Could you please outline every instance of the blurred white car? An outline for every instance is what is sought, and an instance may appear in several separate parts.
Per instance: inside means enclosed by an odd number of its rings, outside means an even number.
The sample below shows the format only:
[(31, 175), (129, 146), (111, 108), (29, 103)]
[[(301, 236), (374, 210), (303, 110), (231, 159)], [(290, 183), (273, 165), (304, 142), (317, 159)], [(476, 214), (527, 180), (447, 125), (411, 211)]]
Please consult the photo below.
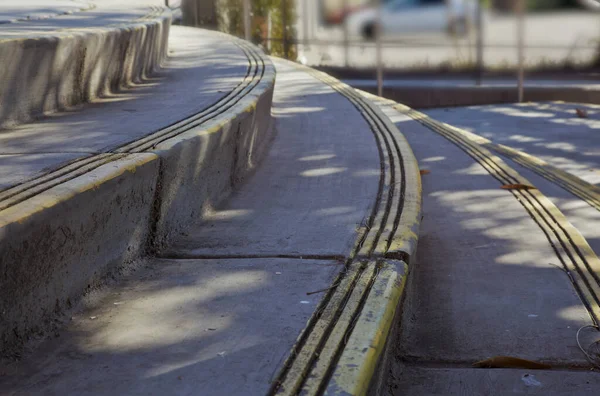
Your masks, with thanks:
[[(415, 33), (438, 32), (460, 35), (465, 35), (475, 20), (477, 1), (461, 0), (389, 0), (381, 5), (381, 35), (411, 34)], [(377, 32), (377, 10), (374, 6), (350, 14), (347, 18), (348, 30), (350, 35), (357, 35), (369, 40), (374, 39)]]

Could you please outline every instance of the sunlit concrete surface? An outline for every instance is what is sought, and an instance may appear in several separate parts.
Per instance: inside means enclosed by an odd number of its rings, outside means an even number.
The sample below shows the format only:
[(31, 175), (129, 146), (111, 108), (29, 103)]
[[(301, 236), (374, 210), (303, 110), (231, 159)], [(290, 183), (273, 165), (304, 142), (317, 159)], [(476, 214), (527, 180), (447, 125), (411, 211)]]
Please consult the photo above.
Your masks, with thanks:
[(89, 8), (92, 4), (91, 2), (67, 0), (22, 0), (16, 1), (4, 0), (0, 5), (0, 24), (2, 24), (30, 19), (42, 19), (55, 17), (59, 15), (71, 12), (75, 12)]
[[(90, 21), (94, 15), (99, 15), (89, 11), (97, 11), (118, 10), (124, 11), (134, 8), (144, 8), (150, 6), (165, 6), (165, 0), (130, 0), (126, 1), (112, 0), (3, 0), (0, 4), (0, 25), (17, 22), (35, 21), (47, 19), (55, 19), (52, 21), (46, 21), (47, 25), (53, 23), (58, 27), (63, 23), (59, 20), (71, 14), (86, 12), (80, 15), (69, 17), (73, 20)], [(181, 4), (180, 0), (170, 0), (169, 5), (172, 7), (177, 7)], [(0, 31), (9, 28), (8, 26), (0, 26)]]
[(329, 286), (341, 266), (340, 262), (291, 259), (253, 259), (231, 260), (150, 260), (133, 276), (97, 299), (94, 308), (75, 315), (67, 329), (59, 337), (44, 344), (33, 357), (20, 363), (2, 367), (0, 379), (0, 394), (5, 395), (38, 394), (91, 395), (265, 395), (278, 370), (319, 301), (322, 294), (306, 294)]
[[(591, 318), (546, 237), (518, 200), (481, 166), (457, 146), (431, 130), (391, 108), (386, 108), (386, 112), (410, 143), (423, 173), (423, 216), (416, 262), (413, 266), (396, 338), (390, 341), (390, 370), (386, 373), (385, 394), (431, 395), (498, 394), (583, 395), (594, 393), (599, 385), (600, 378), (577, 345), (576, 335), (580, 327), (593, 324)], [(512, 166), (550, 198), (598, 252), (598, 211), (558, 187), (507, 161)], [(471, 368), (475, 362), (497, 356), (516, 357), (549, 364), (552, 371)], [(485, 120), (472, 113), (459, 115), (461, 109), (428, 111), (432, 116), (457, 126)], [(581, 344), (586, 348), (598, 339), (598, 333), (587, 328), (580, 335)], [(546, 126), (535, 125), (535, 137), (548, 133)], [(525, 130), (528, 122), (520, 117), (513, 125)], [(518, 140), (527, 142), (526, 133), (521, 133)], [(530, 108), (532, 119), (537, 120), (534, 109)], [(540, 104), (536, 113), (543, 113)]]
[[(0, 3), (0, 37), (5, 38), (27, 36), (67, 29), (100, 27), (131, 22), (150, 13), (153, 7), (165, 8), (165, 0), (132, 0), (128, 1), (108, 0), (27, 0), (17, 1), (5, 0)], [(169, 2), (174, 6), (179, 6), (179, 0)]]
[(62, 164), (69, 160), (111, 150), (120, 145), (133, 141), (201, 111), (229, 93), (244, 78), (248, 65), (248, 60), (242, 51), (233, 43), (195, 29), (173, 26), (169, 39), (169, 58), (160, 71), (146, 80), (100, 98), (91, 103), (69, 111), (57, 113), (39, 121), (0, 132), (0, 142), (1, 186), (7, 187), (37, 176)]
[(278, 136), (261, 169), (251, 181), (222, 208), (217, 208), (212, 215), (180, 237), (167, 254), (189, 256), (200, 255), (274, 255), (281, 254), (346, 256), (355, 240), (357, 228), (366, 221), (376, 196), (379, 179), (379, 157), (375, 140), (366, 122), (352, 104), (332, 89), (304, 73), (277, 62), (277, 80), (273, 113)]
[(471, 362), (501, 355), (556, 362), (562, 364), (585, 364), (586, 360), (577, 347), (574, 336), (579, 327), (591, 323), (589, 316), (565, 273), (556, 266), (560, 264), (548, 241), (535, 222), (510, 192), (500, 188), (500, 183), (463, 151), (442, 137), (413, 121), (406, 120), (395, 123), (408, 139), (422, 168), (431, 172), (423, 177), (423, 215), (416, 266), (412, 275), (408, 309), (404, 314), (401, 347), (405, 355), (418, 360)]
[[(436, 119), (467, 130), (487, 138), (496, 143), (503, 144), (535, 156), (592, 184), (600, 184), (600, 106), (591, 104), (550, 102), (544, 103), (533, 103), (476, 106), (429, 110), (425, 113)], [(577, 117), (576, 109), (586, 110), (587, 118)]]

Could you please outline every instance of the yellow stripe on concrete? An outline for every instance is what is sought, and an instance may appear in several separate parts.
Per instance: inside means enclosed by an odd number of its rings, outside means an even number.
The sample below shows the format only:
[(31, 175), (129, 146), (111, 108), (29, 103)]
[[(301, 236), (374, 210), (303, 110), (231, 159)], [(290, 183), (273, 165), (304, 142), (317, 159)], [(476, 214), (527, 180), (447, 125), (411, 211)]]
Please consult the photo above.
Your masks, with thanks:
[[(587, 242), (584, 236), (573, 226), (559, 209), (544, 195), (537, 189), (531, 190), (515, 190), (511, 191), (542, 230), (555, 250), (587, 308), (593, 320), (598, 323), (600, 319), (600, 260)], [(506, 184), (517, 183), (521, 184), (532, 185), (532, 183), (506, 164), (503, 160), (493, 154), (485, 147), (486, 139), (458, 128), (433, 119), (422, 113), (400, 104), (394, 104), (394, 108), (448, 139), (460, 147), (477, 161), (491, 174), (496, 178)]]
[(103, 184), (108, 181), (118, 177), (126, 172), (135, 173), (138, 168), (150, 162), (158, 160), (158, 156), (154, 154), (146, 153), (144, 154), (134, 154), (118, 160), (105, 164), (94, 170), (79, 176), (71, 180), (65, 181), (22, 202), (8, 208), (0, 212), (0, 229), (12, 223), (16, 222), (21, 223), (27, 220), (30, 216), (66, 201), (77, 195), (89, 190), (97, 189)]
[(364, 297), (369, 293), (369, 289), (376, 269), (376, 263), (373, 261), (367, 264), (343, 309), (341, 314), (320, 353), (317, 361), (310, 373), (302, 389), (302, 393), (312, 395), (318, 393), (330, 369), (335, 363), (335, 359), (340, 349), (344, 347), (346, 333), (352, 326), (356, 314), (360, 312), (361, 304)]
[(381, 261), (375, 281), (356, 324), (338, 362), (324, 394), (337, 396), (346, 395), (362, 396), (367, 394), (386, 343), (396, 312), (404, 291), (408, 267), (403, 261)]

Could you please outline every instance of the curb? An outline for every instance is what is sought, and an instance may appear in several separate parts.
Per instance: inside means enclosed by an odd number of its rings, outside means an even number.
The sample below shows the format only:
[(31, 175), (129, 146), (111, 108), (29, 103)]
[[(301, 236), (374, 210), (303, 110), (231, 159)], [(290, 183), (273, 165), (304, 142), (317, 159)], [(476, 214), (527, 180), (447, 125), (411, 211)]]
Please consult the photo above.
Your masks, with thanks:
[(345, 84), (319, 71), (294, 64), (298, 68), (305, 71), (347, 98), (363, 116), (374, 134), (379, 148), (382, 174), (377, 200), (367, 225), (361, 227), (354, 249), (349, 255), (344, 269), (337, 278), (302, 332), (271, 388), (270, 395), (318, 395), (322, 394), (341, 395), (365, 395), (377, 385), (376, 367), (381, 364), (387, 340), (404, 293), (408, 270), (416, 251), (421, 215), (421, 182), (417, 162), (408, 143), (388, 117), (372, 102)]
[(168, 35), (171, 18), (170, 12), (160, 8), (152, 8), (150, 13), (130, 24), (93, 28), (70, 29), (20, 38), (0, 40), (0, 64), (5, 65), (0, 80), (0, 106), (3, 110), (0, 116), (0, 128), (5, 128), (32, 121), (46, 114), (70, 108), (118, 90), (123, 87), (143, 81), (155, 71), (166, 57)]
[(367, 395), (374, 385), (376, 370), (384, 353), (387, 339), (404, 293), (408, 271), (408, 265), (401, 261), (386, 260), (381, 262), (373, 286), (355, 326), (342, 354), (339, 359), (324, 394), (329, 395)]

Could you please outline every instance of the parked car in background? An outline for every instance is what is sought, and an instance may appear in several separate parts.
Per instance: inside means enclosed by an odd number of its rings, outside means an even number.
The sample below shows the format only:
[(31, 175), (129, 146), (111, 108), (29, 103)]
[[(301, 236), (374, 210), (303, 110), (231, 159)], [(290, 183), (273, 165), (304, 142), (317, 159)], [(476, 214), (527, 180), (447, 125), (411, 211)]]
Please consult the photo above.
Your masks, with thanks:
[(582, 6), (588, 9), (595, 11), (600, 11), (600, 1), (598, 0), (577, 0), (578, 3)]
[[(475, 18), (477, 2), (468, 0), (391, 0), (381, 4), (381, 35), (393, 35), (432, 32), (436, 32), (460, 35), (466, 35)], [(373, 40), (377, 32), (377, 17), (378, 13), (376, 7), (369, 7), (350, 14), (347, 18), (348, 29), (350, 34), (360, 36), (367, 40)]]

